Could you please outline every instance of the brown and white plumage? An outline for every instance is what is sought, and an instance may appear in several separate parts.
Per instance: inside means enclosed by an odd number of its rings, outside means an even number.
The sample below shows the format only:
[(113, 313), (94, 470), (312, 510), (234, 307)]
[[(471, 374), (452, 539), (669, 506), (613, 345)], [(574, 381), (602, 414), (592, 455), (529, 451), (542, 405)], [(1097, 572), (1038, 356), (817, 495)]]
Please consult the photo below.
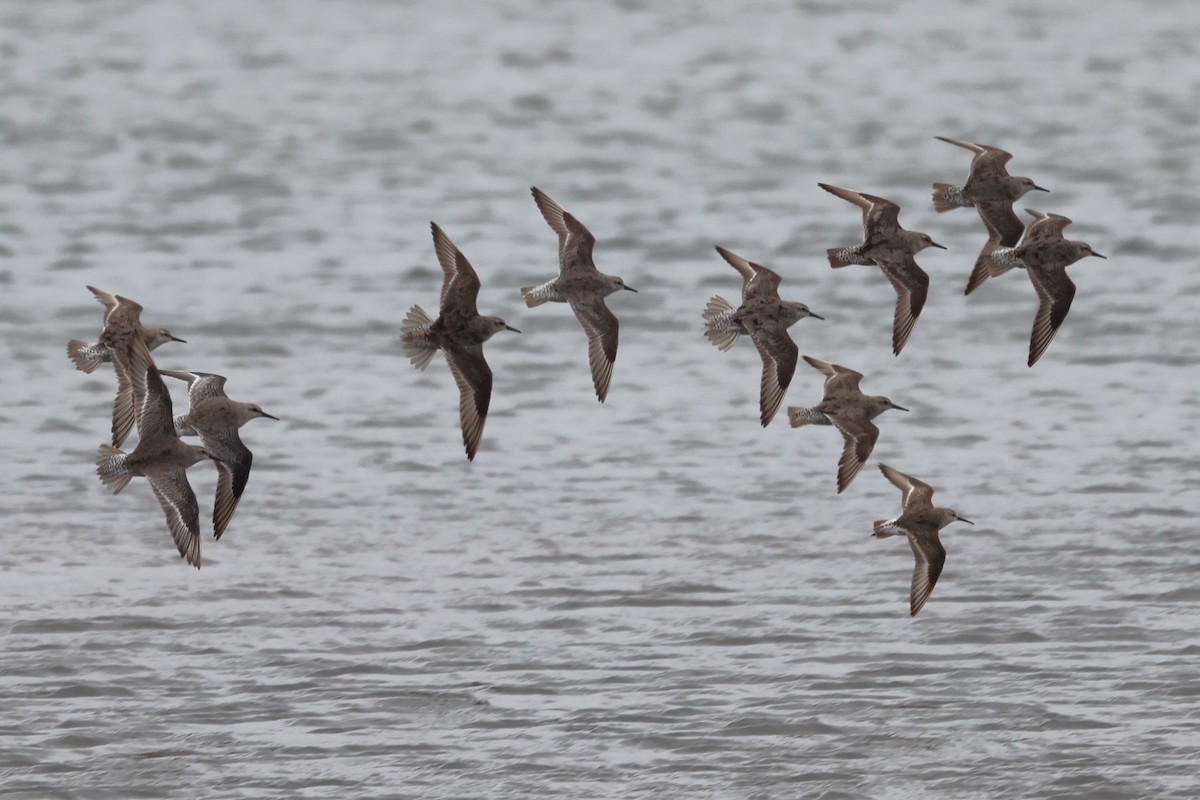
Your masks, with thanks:
[(1072, 223), (1072, 219), (1060, 214), (1044, 212), (1027, 208), (1024, 211), (1035, 219), (1025, 230), (1022, 243), (1028, 245), (1040, 242), (1057, 241), (1064, 239), (1064, 229)]
[[(1008, 203), (1010, 208), (1012, 203), (1030, 190), (1050, 191), (1034, 183), (1029, 177), (1009, 175), (1006, 165), (1013, 158), (1012, 154), (997, 147), (944, 137), (936, 136), (938, 140), (964, 148), (974, 153), (968, 178), (961, 190), (963, 199), (977, 207), (979, 202), (999, 201)], [(941, 212), (953, 207), (937, 207), (937, 198), (935, 193), (935, 209)]]
[(143, 379), (145, 389), (137, 420), (139, 439), (136, 449), (126, 454), (110, 444), (101, 445), (97, 457), (97, 472), (103, 484), (116, 495), (127, 485), (133, 476), (142, 476), (147, 479), (165, 514), (168, 528), (181, 556), (197, 569), (201, 566), (198, 503), (186, 476), (186, 468), (211, 455), (204, 448), (186, 444), (176, 435), (170, 396), (157, 369), (151, 365)]
[[(68, 356), (80, 371), (91, 373), (102, 364), (112, 362), (112, 356), (107, 347), (101, 342), (90, 343), (73, 339), (68, 342), (67, 349)], [(187, 341), (173, 335), (166, 328), (149, 328), (141, 325), (139, 320), (136, 324), (148, 351), (152, 351), (166, 342), (173, 341), (182, 343)], [(129, 300), (89, 286), (88, 288), (105, 307), (105, 324), (107, 325), (110, 313), (123, 303), (129, 306), (138, 305)]]
[(215, 495), (213, 515), (214, 535), (219, 540), (231, 519), (247, 484), (253, 461), (252, 453), (241, 440), (237, 430), (251, 419), (262, 417), (279, 420), (256, 404), (231, 400), (224, 391), (225, 377), (210, 373), (186, 371), (161, 370), (161, 374), (187, 381), (189, 388), (189, 412), (174, 419), (175, 429), (178, 435), (198, 435), (205, 449), (213, 459), (218, 471), (218, 481)]
[(879, 468), (886, 478), (902, 492), (902, 514), (893, 520), (877, 520), (874, 524), (874, 537), (881, 538), (902, 534), (908, 539), (915, 560), (910, 589), (910, 616), (915, 616), (927, 601), (943, 570), (946, 552), (939, 538), (939, 530), (955, 520), (975, 524), (949, 508), (935, 508), (932, 504), (933, 488), (927, 484), (882, 463)]
[[(927, 234), (902, 228), (898, 220), (900, 208), (896, 203), (881, 197), (823, 183), (817, 183), (822, 189), (857, 206), (862, 210), (863, 242), (851, 248), (829, 248), (827, 253), (831, 266), (837, 267), (852, 263), (872, 263), (878, 265), (893, 287), (897, 295), (893, 325), (893, 354), (899, 356), (928, 298), (929, 276), (915, 261), (914, 254), (928, 247), (947, 248), (933, 241)], [(857, 256), (853, 261), (844, 254)]]
[(600, 402), (604, 402), (608, 393), (617, 352), (619, 324), (617, 317), (606, 306), (604, 298), (619, 290), (638, 291), (626, 285), (620, 277), (599, 273), (592, 259), (595, 238), (586, 227), (536, 186), (530, 188), (534, 200), (547, 223), (558, 236), (559, 276), (539, 286), (521, 288), (527, 307), (534, 307), (550, 301), (568, 303), (587, 335), (589, 363), (596, 395)]
[(443, 285), (438, 319), (432, 321), (423, 310), (414, 305), (401, 326), (401, 340), (406, 354), (419, 370), (427, 366), (434, 350), (440, 349), (446, 358), (460, 393), (460, 422), (465, 450), (469, 460), (473, 460), (478, 448), (490, 403), (493, 376), (483, 354), (482, 344), (500, 330), (518, 331), (498, 317), (478, 315), (477, 304), (480, 282), (476, 272), (461, 252), (436, 223), (431, 223), (435, 251), (443, 271)]
[(1012, 154), (998, 147), (940, 136), (934, 136), (938, 140), (955, 145), (973, 152), (968, 179), (962, 187), (965, 198), (976, 202), (980, 199), (1005, 199), (1011, 191), (1006, 188), (1010, 175), (1005, 165), (1013, 158)]
[[(1024, 227), (1012, 208), (1012, 201), (978, 201), (975, 205), (981, 219), (990, 233), (996, 237), (995, 246), (1014, 246), (1021, 238)], [(969, 295), (994, 273), (994, 268), (990, 257), (993, 246), (989, 238), (978, 254), (963, 293)]]
[(792, 378), (798, 359), (798, 348), (787, 332), (790, 326), (803, 317), (824, 318), (813, 313), (802, 303), (781, 300), (777, 291), (782, 278), (770, 269), (746, 259), (718, 245), (715, 250), (743, 277), (742, 302), (736, 309), (722, 297), (713, 296), (702, 315), (706, 322), (705, 336), (721, 350), (728, 350), (740, 334), (749, 334), (758, 351), (763, 365), (760, 383), (760, 423), (765, 428), (777, 412)]
[(596, 270), (592, 255), (595, 242), (595, 238), (586, 227), (535, 185), (530, 190), (536, 204), (550, 228), (555, 232), (559, 240), (558, 256), (560, 272), (566, 272), (576, 269), (591, 271)]
[(888, 409), (908, 411), (884, 396), (865, 396), (858, 387), (863, 375), (854, 370), (805, 355), (804, 360), (826, 376), (822, 402), (811, 408), (791, 407), (787, 410), (791, 427), (799, 427), (810, 424), (830, 424), (837, 428), (844, 438), (844, 448), (838, 464), (837, 489), (839, 494), (852, 482), (871, 453), (879, 435), (879, 429), (871, 421)]
[(1030, 368), (1040, 359), (1065, 319), (1077, 289), (1065, 271), (1068, 267), (1087, 256), (1107, 258), (1093, 250), (1086, 242), (1065, 239), (1063, 231), (1073, 220), (1062, 215), (1025, 209), (1034, 219), (1017, 247), (1003, 247), (998, 244), (998, 234), (992, 229), (989, 241), (993, 275), (999, 275), (1013, 268), (1023, 268), (1027, 272), (1039, 299), (1039, 306), (1035, 317), (1031, 334), (1028, 363)]
[(1039, 298), (1039, 307), (1033, 323), (1027, 364), (1031, 368), (1044, 353), (1068, 314), (1077, 288), (1066, 273), (1067, 267), (1088, 256), (1106, 259), (1105, 255), (1095, 252), (1087, 243), (1065, 239), (1058, 242), (1050, 241), (1041, 246), (1035, 243), (1020, 258), (1026, 263), (1029, 276)]
[(862, 220), (864, 245), (886, 243), (904, 230), (898, 221), (900, 207), (895, 203), (885, 198), (820, 182), (817, 185), (824, 190), (862, 209)]
[(1011, 246), (1004, 243), (1006, 237), (988, 222), (984, 222), (990, 235), (981, 254), (981, 258), (986, 257), (986, 265), (992, 277), (1001, 275), (1016, 267), (1025, 268), (1024, 255), (1029, 254), (1032, 248), (1045, 249), (1052, 243), (1065, 241), (1063, 231), (1073, 220), (1062, 215), (1026, 209), (1024, 211), (1035, 219)]
[[(107, 347), (98, 341), (93, 343), (88, 343), (81, 340), (73, 339), (68, 342), (67, 349), (67, 355), (79, 370), (86, 373), (93, 373), (101, 364), (112, 363), (112, 357)], [(187, 341), (173, 335), (165, 328), (145, 328), (142, 335), (148, 350), (152, 352), (164, 343), (171, 341), (183, 343)]]
[[(938, 136), (939, 140), (967, 149), (974, 153), (967, 182), (961, 187), (935, 183), (933, 195), (935, 211), (943, 212), (959, 206), (974, 207), (987, 228), (999, 236), (1000, 247), (1016, 246), (1025, 228), (1013, 209), (1013, 203), (1030, 190), (1050, 191), (1039, 186), (1027, 177), (1009, 175), (1006, 166), (1013, 154), (996, 147)], [(991, 275), (989, 252), (986, 244), (976, 259), (964, 293), (969, 295)]]
[(154, 363), (144, 338), (140, 317), (142, 306), (126, 298), (89, 286), (88, 288), (105, 307), (104, 325), (99, 341), (111, 358), (118, 381), (118, 390), (114, 401), (112, 427), (112, 445), (117, 448), (124, 442), (133, 427), (145, 394), (145, 377), (147, 369)]

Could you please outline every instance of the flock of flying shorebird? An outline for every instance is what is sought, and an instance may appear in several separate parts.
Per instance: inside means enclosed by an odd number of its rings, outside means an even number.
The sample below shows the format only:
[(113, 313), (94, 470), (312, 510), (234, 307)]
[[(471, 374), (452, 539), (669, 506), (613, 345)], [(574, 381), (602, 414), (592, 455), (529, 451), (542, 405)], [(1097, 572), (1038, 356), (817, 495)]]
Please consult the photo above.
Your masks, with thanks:
[[(231, 520), (247, 483), (253, 455), (241, 440), (237, 430), (251, 419), (262, 417), (279, 420), (256, 404), (230, 400), (224, 392), (225, 376), (208, 373), (157, 369), (150, 352), (168, 341), (185, 342), (164, 328), (147, 328), (140, 323), (142, 305), (91, 286), (87, 287), (105, 308), (104, 326), (97, 343), (70, 340), (66, 351), (78, 369), (89, 374), (105, 363), (112, 363), (118, 384), (112, 418), (112, 442), (100, 445), (96, 463), (100, 480), (114, 494), (119, 494), (135, 476), (146, 477), (165, 514), (168, 527), (182, 557), (197, 570), (201, 566), (199, 512), (197, 499), (186, 477), (186, 469), (201, 460), (211, 459), (219, 471), (213, 511), (213, 535), (219, 539)], [(169, 391), (161, 378), (165, 375), (188, 382), (189, 408), (186, 414), (175, 416)], [(119, 449), (136, 423), (138, 438), (136, 447), (127, 453)], [(198, 446), (182, 442), (180, 436), (198, 436), (202, 444)]]
[[(181, 341), (165, 330), (142, 327), (137, 303), (91, 288), (107, 310), (99, 343), (70, 342), (67, 353), (85, 373), (110, 360), (118, 376), (111, 445), (102, 445), (97, 460), (99, 478), (116, 494), (136, 475), (146, 476), (160, 502), (179, 551), (193, 566), (200, 567), (198, 507), (184, 470), (204, 458), (213, 459), (219, 472), (213, 519), (216, 538), (224, 531), (246, 485), (252, 457), (236, 431), (250, 419), (267, 415), (259, 406), (226, 398), (221, 375), (156, 369), (149, 351), (168, 341)], [(1028, 366), (1037, 362), (1064, 321), (1076, 290), (1065, 269), (1086, 256), (1105, 258), (1085, 243), (1064, 238), (1068, 217), (1026, 209), (1034, 221), (1026, 229), (1012, 205), (1029, 191), (1048, 191), (1026, 177), (1009, 175), (1006, 166), (1012, 155), (1000, 148), (937, 136), (974, 154), (965, 184), (933, 183), (933, 209), (976, 208), (988, 234), (964, 290), (969, 295), (988, 279), (1019, 267), (1028, 273), (1039, 300), (1030, 342)], [(501, 330), (520, 332), (498, 317), (478, 314), (479, 279), (471, 264), (436, 223), (432, 224), (434, 248), (444, 276), (437, 319), (413, 305), (401, 324), (400, 344), (413, 365), (423, 371), (440, 349), (459, 389), (460, 422), (467, 459), (476, 455), (490, 404), (492, 377), (482, 345)], [(804, 317), (823, 319), (802, 303), (780, 299), (781, 275), (719, 246), (715, 249), (743, 277), (742, 302), (737, 306), (716, 295), (702, 312), (705, 337), (722, 352), (731, 348), (742, 334), (749, 336), (761, 356), (760, 421), (765, 428), (776, 415), (798, 363), (799, 352), (787, 329)], [(604, 299), (619, 290), (636, 291), (619, 277), (599, 273), (592, 258), (595, 238), (585, 226), (537, 187), (531, 188), (535, 203), (558, 238), (559, 276), (520, 291), (529, 308), (553, 301), (568, 303), (587, 335), (589, 364), (598, 401), (607, 399), (617, 351), (619, 323)], [(945, 248), (926, 234), (901, 227), (898, 204), (878, 196), (822, 183), (821, 188), (862, 209), (863, 242), (825, 251), (831, 268), (874, 264), (892, 284), (896, 294), (892, 338), (893, 353), (899, 356), (926, 302), (930, 278), (913, 257), (927, 247)], [(788, 407), (790, 426), (833, 425), (845, 439), (837, 474), (837, 493), (844, 491), (869, 457), (880, 431), (872, 421), (888, 409), (906, 410), (886, 397), (864, 395), (859, 388), (862, 373), (806, 355), (804, 360), (825, 375), (823, 401), (810, 408)], [(921, 611), (946, 561), (938, 531), (953, 521), (970, 522), (952, 509), (933, 507), (931, 486), (881, 463), (883, 475), (902, 492), (902, 513), (894, 519), (874, 522), (874, 537), (906, 535), (915, 558), (910, 595), (911, 616)], [(173, 418), (170, 398), (160, 374), (189, 382), (189, 414)], [(117, 450), (136, 419), (140, 442), (130, 454)], [(180, 435), (200, 435), (202, 446), (183, 444)]]

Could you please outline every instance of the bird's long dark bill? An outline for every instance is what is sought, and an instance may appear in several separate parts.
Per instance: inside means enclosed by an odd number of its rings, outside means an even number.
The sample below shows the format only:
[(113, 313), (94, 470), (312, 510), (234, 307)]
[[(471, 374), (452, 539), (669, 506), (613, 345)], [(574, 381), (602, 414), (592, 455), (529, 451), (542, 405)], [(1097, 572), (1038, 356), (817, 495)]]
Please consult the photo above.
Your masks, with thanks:
[(281, 419), (271, 414), (264, 412), (262, 412), (262, 416), (268, 418), (278, 421)]
[(1093, 251), (1091, 254), (1092, 256), (1101, 258), (1107, 260), (1107, 257), (1101, 254), (1097, 253)]
[(521, 333), (521, 331), (511, 326), (505, 325), (506, 329), (513, 332)]
[(909, 412), (910, 410), (904, 407), (901, 407), (897, 405), (893, 405), (892, 408), (896, 410), (900, 410), (902, 411)]
[(945, 246), (935, 242), (931, 242), (930, 245), (931, 246), (941, 249), (949, 249)]
[(631, 291), (636, 293), (639, 291), (634, 288), (629, 286), (627, 286), (622, 287), (626, 290)]
[(972, 521), (961, 517), (958, 517), (958, 520), (972, 525), (976, 524)]
[(809, 317), (824, 321), (825, 319), (823, 316), (817, 315), (810, 312)]
[(171, 335), (169, 338), (173, 341), (181, 343), (187, 343), (187, 340)]
[(1036, 190), (1049, 193), (1050, 191), (1051, 190), (1035, 185), (1032, 187), (1035, 191)]

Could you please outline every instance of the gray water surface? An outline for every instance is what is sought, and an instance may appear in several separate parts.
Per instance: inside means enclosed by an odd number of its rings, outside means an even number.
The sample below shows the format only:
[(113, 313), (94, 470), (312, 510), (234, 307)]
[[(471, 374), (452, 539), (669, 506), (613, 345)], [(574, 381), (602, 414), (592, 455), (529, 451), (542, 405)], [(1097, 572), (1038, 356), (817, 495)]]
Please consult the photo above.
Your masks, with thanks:
[[(1064, 798), (1194, 798), (1200, 769), (1200, 589), (1198, 585), (1200, 281), (1196, 258), (1200, 13), (1191, 2), (624, 3), (216, 2), (9, 2), (0, 7), (0, 334), (3, 338), (0, 564), (0, 794), (7, 798)], [(224, 373), (230, 394), (281, 416), (242, 429), (256, 459), (247, 492), (224, 538), (205, 540), (199, 573), (179, 560), (148, 485), (111, 497), (94, 477), (95, 449), (108, 435), (114, 381), (108, 367), (84, 376), (63, 355), (68, 338), (95, 338), (102, 317), (85, 284), (137, 299), (144, 319), (189, 340), (155, 351), (159, 366)], [(826, 316), (791, 329), (803, 352), (863, 371), (864, 387), (913, 410), (885, 414), (872, 460), (843, 495), (834, 493), (841, 439), (833, 428), (757, 426), (759, 359), (748, 341), (723, 354), (703, 340), (699, 313), (712, 293), (736, 299), (741, 283), (712, 249), (718, 243), (783, 274), (782, 294)], [(929, 183), (965, 179), (970, 153), (934, 140), (940, 134), (997, 144), (1015, 153), (1010, 168), (1053, 190), (1019, 204), (1072, 216), (1071, 234), (1109, 256), (1072, 267), (1079, 294), (1059, 335), (1034, 370), (1024, 366), (1036, 301), (1026, 276), (1014, 272), (961, 296), (984, 231), (973, 211), (932, 212)], [(427, 226), (435, 219), (481, 274), (480, 308), (523, 330), (487, 343), (496, 387), (478, 459), (463, 458), (454, 383), (440, 357), (422, 374), (408, 366), (396, 337), (409, 305), (435, 309), (441, 281)], [(609, 401), (595, 403), (581, 329), (564, 305), (525, 309), (518, 290), (555, 274), (555, 241), (527, 192), (536, 183), (595, 232), (597, 265), (641, 290), (609, 299), (623, 326)], [(949, 246), (919, 255), (933, 282), (929, 302), (901, 358), (889, 352), (893, 291), (876, 269), (829, 270), (824, 248), (859, 241), (859, 212), (815, 187), (818, 180), (881, 194), (902, 204), (901, 222)], [(870, 539), (871, 521), (898, 514), (900, 495), (875, 469), (881, 461), (922, 478), (976, 525), (946, 529), (947, 567), (920, 617), (907, 615), (912, 556), (902, 539)], [(786, 404), (815, 405), (822, 377), (801, 362)], [(189, 473), (208, 518), (216, 473), (203, 463)]]

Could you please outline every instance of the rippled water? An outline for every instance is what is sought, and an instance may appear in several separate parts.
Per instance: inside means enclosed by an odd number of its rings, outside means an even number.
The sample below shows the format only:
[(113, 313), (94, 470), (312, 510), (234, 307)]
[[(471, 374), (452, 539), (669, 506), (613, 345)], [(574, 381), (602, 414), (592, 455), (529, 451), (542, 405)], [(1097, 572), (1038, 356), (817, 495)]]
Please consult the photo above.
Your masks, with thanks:
[[(514, 0), (471, 11), (444, 3), (8, 3), (0, 7), (0, 247), (4, 524), (0, 537), (0, 793), (7, 798), (255, 797), (1193, 798), (1200, 769), (1200, 601), (1196, 549), (1200, 273), (1195, 270), (1199, 13), (1192, 3), (916, 3), (564, 4)], [(206, 541), (201, 572), (179, 561), (148, 486), (110, 497), (94, 477), (93, 454), (108, 432), (113, 377), (74, 371), (62, 352), (68, 338), (95, 337), (101, 316), (86, 283), (133, 297), (187, 343), (157, 350), (159, 365), (227, 374), (230, 394), (280, 415), (242, 430), (257, 459), (247, 493), (225, 537)], [(791, 329), (803, 352), (851, 366), (912, 413), (884, 415), (873, 460), (843, 496), (833, 492), (840, 437), (830, 428), (757, 427), (758, 358), (747, 342), (720, 354), (701, 337), (699, 313), (710, 294), (737, 297), (739, 277), (712, 252), (717, 242), (784, 274), (783, 292), (827, 317)], [(933, 140), (935, 133), (995, 143), (1015, 152), (1011, 168), (1053, 189), (1027, 203), (1076, 218), (1070, 233), (1111, 257), (1077, 264), (1073, 313), (1035, 370), (1024, 367), (1035, 298), (1021, 274), (960, 294), (982, 235), (973, 213), (933, 214), (928, 184), (964, 179), (970, 154)], [(496, 378), (491, 417), (475, 464), (462, 457), (454, 384), (440, 359), (420, 374), (401, 355), (396, 328), (411, 303), (434, 309), (441, 282), (427, 229), (431, 218), (446, 228), (483, 277), (480, 307), (523, 329), (486, 345)], [(517, 288), (553, 276), (555, 241), (527, 193), (535, 182), (592, 228), (598, 264), (642, 291), (610, 298), (623, 325), (609, 402), (594, 402), (582, 334), (566, 307), (523, 308)], [(934, 281), (929, 303), (901, 358), (890, 356), (892, 290), (873, 269), (828, 270), (823, 248), (857, 241), (857, 211), (816, 188), (817, 180), (878, 192), (903, 204), (902, 221), (951, 247), (920, 256)], [(919, 618), (907, 616), (911, 554), (902, 539), (871, 540), (870, 521), (899, 511), (899, 495), (872, 466), (881, 461), (917, 475), (978, 525), (947, 529), (948, 567)], [(801, 363), (787, 402), (815, 404), (822, 377)], [(215, 476), (201, 464), (190, 475), (207, 515)]]

